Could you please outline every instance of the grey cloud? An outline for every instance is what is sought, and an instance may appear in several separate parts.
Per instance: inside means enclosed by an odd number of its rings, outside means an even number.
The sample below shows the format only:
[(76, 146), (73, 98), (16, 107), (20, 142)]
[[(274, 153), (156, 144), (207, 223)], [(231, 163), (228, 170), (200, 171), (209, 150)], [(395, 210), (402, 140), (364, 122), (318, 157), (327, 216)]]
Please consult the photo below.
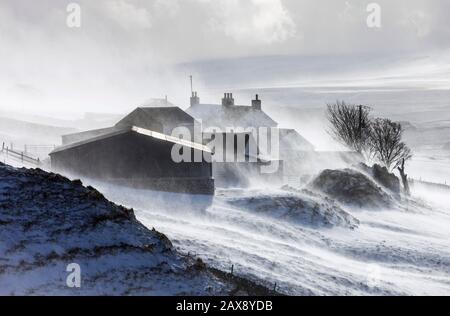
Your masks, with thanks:
[[(0, 84), (4, 86), (23, 84), (35, 87), (51, 98), (41, 101), (49, 106), (86, 104), (86, 95), (92, 103), (121, 110), (124, 103), (132, 104), (148, 97), (188, 92), (182, 86), (187, 75), (171, 72), (171, 65), (187, 62), (224, 58), (271, 55), (310, 55), (333, 56), (341, 54), (385, 54), (389, 52), (423, 52), (450, 48), (450, 25), (447, 15), (450, 10), (450, 2), (443, 0), (383, 0), (371, 1), (349, 0), (185, 0), (73, 0), (82, 7), (82, 28), (70, 30), (65, 24), (67, 15), (66, 6), (69, 2), (48, 0), (33, 1), (25, 0), (9, 0), (0, 2)], [(367, 15), (366, 5), (371, 2), (380, 3), (382, 10), (382, 28), (378, 30), (368, 29), (365, 23)], [(8, 102), (8, 90), (0, 88), (0, 102)]]

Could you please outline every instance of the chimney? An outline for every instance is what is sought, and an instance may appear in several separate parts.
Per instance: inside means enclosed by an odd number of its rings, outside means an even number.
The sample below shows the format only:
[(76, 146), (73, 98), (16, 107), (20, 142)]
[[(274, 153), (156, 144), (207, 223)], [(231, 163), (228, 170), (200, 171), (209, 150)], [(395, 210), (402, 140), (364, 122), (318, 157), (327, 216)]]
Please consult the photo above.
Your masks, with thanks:
[(254, 100), (252, 100), (252, 108), (257, 110), (261, 110), (261, 99), (260, 101), (259, 97), (257, 93), (256, 96)]
[(234, 106), (234, 99), (232, 93), (224, 93), (224, 98), (222, 100), (222, 106)]
[(200, 104), (200, 99), (197, 95), (197, 92), (192, 92), (192, 95), (190, 99), (190, 105), (192, 106)]

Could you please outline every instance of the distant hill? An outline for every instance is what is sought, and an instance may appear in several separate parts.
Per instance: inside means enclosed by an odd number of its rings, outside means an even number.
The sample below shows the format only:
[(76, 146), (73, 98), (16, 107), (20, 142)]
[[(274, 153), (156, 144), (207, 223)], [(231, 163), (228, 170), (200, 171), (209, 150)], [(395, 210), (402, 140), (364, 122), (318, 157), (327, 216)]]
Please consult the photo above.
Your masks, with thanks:
[(48, 125), (33, 123), (10, 118), (0, 117), (0, 134), (3, 139), (0, 139), (0, 141), (11, 142), (34, 144), (38, 143), (41, 144), (59, 144), (61, 135), (76, 132), (78, 129)]
[(93, 112), (56, 114), (53, 116), (46, 114), (21, 113), (21, 112), (4, 111), (0, 110), (0, 117), (37, 124), (68, 128), (73, 128), (83, 130), (107, 127), (112, 125), (122, 118), (123, 114), (105, 113)]
[(450, 139), (450, 125), (440, 124), (425, 123), (423, 124), (416, 124), (414, 128), (410, 128), (406, 127), (405, 130), (404, 136), (407, 144), (412, 147), (416, 147), (427, 146), (431, 145), (440, 148), (446, 140)]

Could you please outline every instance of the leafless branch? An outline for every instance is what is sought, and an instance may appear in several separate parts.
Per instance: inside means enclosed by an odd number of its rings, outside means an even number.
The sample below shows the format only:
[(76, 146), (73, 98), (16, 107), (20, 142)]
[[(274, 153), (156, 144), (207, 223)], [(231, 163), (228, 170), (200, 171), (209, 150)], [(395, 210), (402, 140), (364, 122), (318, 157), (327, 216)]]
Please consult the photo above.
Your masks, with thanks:
[(370, 125), (370, 117), (369, 119), (370, 108), (365, 106), (359, 105), (346, 104), (344, 101), (338, 101), (334, 104), (329, 104), (327, 110), (327, 117), (331, 125), (330, 134), (338, 141), (349, 148), (361, 154), (363, 153), (368, 146), (368, 133)]
[(369, 135), (369, 142), (371, 151), (376, 159), (390, 170), (398, 167), (405, 161), (411, 158), (412, 154), (410, 149), (402, 140), (403, 129), (400, 123), (393, 122), (388, 119), (375, 119), (371, 125)]

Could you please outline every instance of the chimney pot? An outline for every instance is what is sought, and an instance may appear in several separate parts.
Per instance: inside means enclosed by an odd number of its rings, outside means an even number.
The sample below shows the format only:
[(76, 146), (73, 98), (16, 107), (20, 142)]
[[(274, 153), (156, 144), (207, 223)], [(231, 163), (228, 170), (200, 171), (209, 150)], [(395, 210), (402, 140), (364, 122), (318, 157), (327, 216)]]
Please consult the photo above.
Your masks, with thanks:
[(261, 110), (261, 103), (262, 103), (260, 99), (259, 100), (259, 95), (257, 94), (256, 93), (255, 100), (252, 100), (252, 108), (257, 110)]
[(234, 105), (234, 101), (232, 93), (224, 93), (224, 98), (222, 100), (222, 105), (227, 106), (232, 106)]
[(191, 106), (196, 105), (198, 105), (200, 102), (200, 100), (198, 96), (197, 92), (192, 91), (192, 95), (190, 99), (190, 102)]

